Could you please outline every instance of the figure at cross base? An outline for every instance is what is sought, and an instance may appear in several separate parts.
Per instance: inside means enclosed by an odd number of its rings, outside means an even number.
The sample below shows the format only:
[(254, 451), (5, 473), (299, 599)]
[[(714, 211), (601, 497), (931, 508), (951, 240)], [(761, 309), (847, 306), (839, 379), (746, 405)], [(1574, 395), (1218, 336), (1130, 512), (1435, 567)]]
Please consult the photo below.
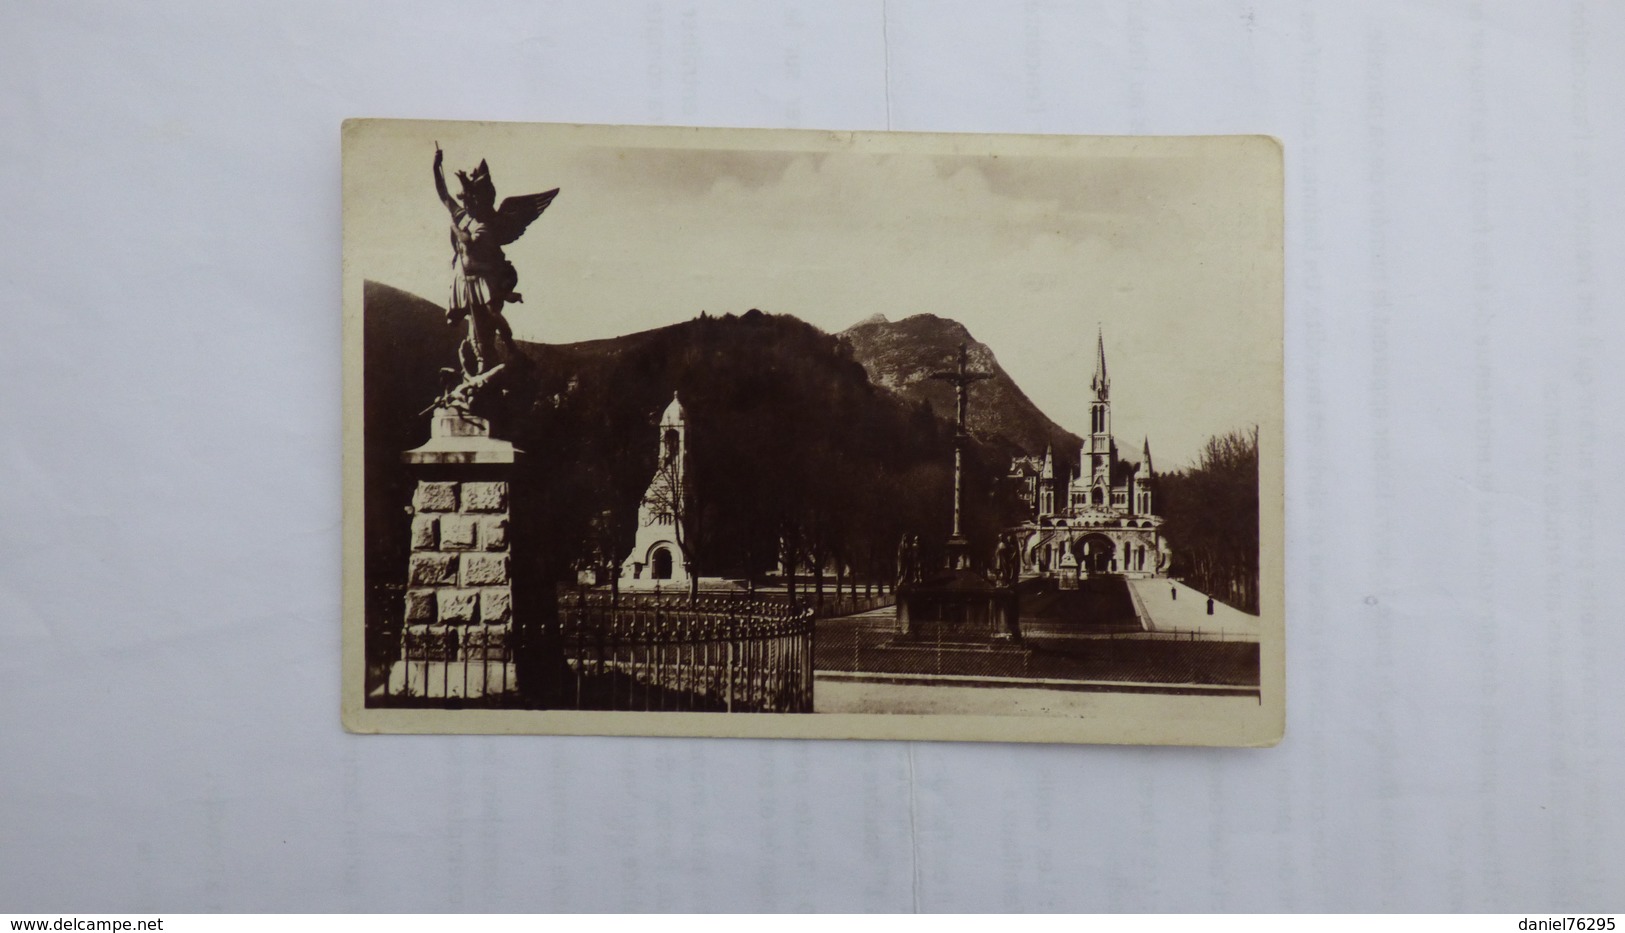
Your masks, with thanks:
[(482, 160), (472, 173), (455, 172), (461, 188), (455, 199), (449, 194), (443, 173), (443, 153), (437, 143), (432, 163), (436, 192), (450, 214), (453, 274), (446, 320), (453, 326), (467, 319), (468, 333), (458, 348), (458, 368), (442, 369), (442, 394), (433, 407), (451, 407), (470, 413), (492, 389), (499, 392), (510, 363), (521, 366), (524, 360), (514, 342), (511, 328), (503, 314), (504, 304), (522, 302), (516, 269), (503, 253), (503, 247), (516, 241), (557, 196), (559, 188), (537, 194), (507, 197), (499, 205), (486, 161)]
[(902, 586), (909, 582), (909, 564), (910, 560), (909, 543), (909, 536), (905, 534), (900, 537), (897, 550), (895, 585)]
[(994, 576), (998, 585), (1007, 587), (1016, 585), (1019, 579), (1020, 569), (1020, 546), (1014, 535), (1005, 534), (1000, 537), (995, 556), (994, 565), (995, 571)]
[(901, 586), (920, 582), (922, 569), (920, 563), (918, 534), (905, 534), (900, 537), (897, 560), (897, 585)]

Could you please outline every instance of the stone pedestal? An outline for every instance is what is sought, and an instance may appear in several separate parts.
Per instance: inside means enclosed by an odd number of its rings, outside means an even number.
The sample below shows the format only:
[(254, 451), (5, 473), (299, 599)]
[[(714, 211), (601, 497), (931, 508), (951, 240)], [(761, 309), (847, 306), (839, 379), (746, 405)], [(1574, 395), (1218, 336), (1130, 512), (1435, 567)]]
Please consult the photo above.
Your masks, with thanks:
[(970, 567), (970, 549), (969, 540), (962, 535), (956, 534), (948, 538), (945, 545), (946, 566), (951, 571), (968, 571)]
[(514, 661), (514, 601), (510, 535), (511, 473), (520, 453), (510, 442), (490, 437), (486, 420), (444, 407), (434, 412), (429, 443), (401, 454), (417, 480), (410, 507), (411, 536), (400, 659), (391, 672), (388, 694), (397, 697), (432, 699), (500, 699), (517, 691)]
[(951, 570), (935, 578), (900, 586), (897, 591), (897, 618), (901, 640), (970, 645), (1008, 645), (1021, 642), (1018, 595), (1014, 587), (996, 587), (979, 575), (967, 570)]
[(1068, 547), (1057, 569), (1057, 577), (1059, 588), (1065, 590), (1076, 590), (1079, 584), (1080, 574), (1080, 567), (1069, 546)]

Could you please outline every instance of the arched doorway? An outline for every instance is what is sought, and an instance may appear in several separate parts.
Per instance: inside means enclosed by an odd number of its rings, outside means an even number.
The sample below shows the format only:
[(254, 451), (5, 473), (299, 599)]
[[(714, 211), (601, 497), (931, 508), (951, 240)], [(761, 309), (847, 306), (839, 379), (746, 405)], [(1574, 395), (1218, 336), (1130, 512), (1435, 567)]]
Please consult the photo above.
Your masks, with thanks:
[(1113, 571), (1112, 563), (1115, 552), (1115, 546), (1109, 537), (1098, 533), (1086, 535), (1079, 542), (1079, 564), (1088, 573), (1105, 573)]
[(653, 553), (651, 560), (651, 578), (657, 580), (668, 580), (672, 578), (673, 566), (673, 559), (670, 549), (666, 547), (657, 547)]

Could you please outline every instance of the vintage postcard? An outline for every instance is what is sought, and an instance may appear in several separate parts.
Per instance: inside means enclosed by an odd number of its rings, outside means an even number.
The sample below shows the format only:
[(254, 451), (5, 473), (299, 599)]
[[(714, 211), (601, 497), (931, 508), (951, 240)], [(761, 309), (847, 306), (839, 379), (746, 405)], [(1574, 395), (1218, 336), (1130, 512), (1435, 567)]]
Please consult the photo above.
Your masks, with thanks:
[(1282, 150), (1270, 137), (1067, 137), (703, 129), (354, 120), (343, 126), (345, 438), (344, 724), (357, 732), (477, 732), (1270, 745), (1284, 725)]

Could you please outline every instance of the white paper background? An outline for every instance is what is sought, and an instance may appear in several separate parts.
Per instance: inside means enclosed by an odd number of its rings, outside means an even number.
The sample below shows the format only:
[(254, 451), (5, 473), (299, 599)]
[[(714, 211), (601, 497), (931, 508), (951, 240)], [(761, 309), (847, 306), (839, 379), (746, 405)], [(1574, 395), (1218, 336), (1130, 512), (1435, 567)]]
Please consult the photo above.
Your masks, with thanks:
[[(1625, 639), (1611, 577), (1625, 561), (1620, 358), (1625, 6), (1611, 2), (831, 3), (22, 3), (0, 6), (0, 204), (0, 910), (1072, 910), (1623, 909)], [(1288, 737), (1264, 751), (760, 741), (347, 736), (339, 727), (339, 121), (352, 116), (1070, 133), (1271, 133), (1284, 140), (1288, 169)]]

